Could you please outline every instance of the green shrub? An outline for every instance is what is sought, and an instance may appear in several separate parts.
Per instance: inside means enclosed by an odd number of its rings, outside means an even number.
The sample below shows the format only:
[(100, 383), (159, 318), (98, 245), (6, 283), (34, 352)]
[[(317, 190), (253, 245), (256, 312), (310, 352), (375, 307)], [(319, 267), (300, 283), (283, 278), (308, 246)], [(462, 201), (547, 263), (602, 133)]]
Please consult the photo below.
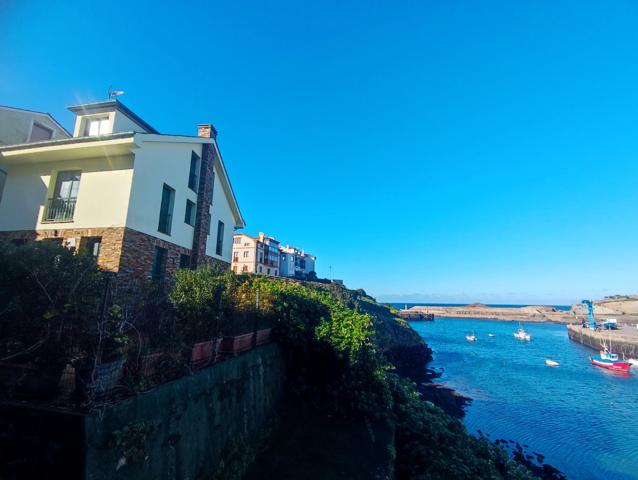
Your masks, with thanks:
[(83, 341), (88, 339), (87, 333), (105, 305), (102, 300), (108, 277), (98, 269), (93, 258), (85, 255), (76, 255), (67, 249), (51, 242), (41, 241), (18, 246), (0, 242), (0, 339), (0, 357), (6, 361), (27, 361), (37, 364), (66, 363), (71, 354), (71, 346), (80, 347)]

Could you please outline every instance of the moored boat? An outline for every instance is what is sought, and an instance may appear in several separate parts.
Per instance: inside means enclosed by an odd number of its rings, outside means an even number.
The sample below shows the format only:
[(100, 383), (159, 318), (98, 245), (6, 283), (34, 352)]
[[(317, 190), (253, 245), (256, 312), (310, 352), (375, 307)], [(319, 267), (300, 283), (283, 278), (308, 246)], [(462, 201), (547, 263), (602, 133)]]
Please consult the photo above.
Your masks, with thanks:
[(519, 340), (524, 341), (530, 341), (531, 339), (531, 335), (525, 331), (523, 327), (521, 325), (518, 330), (512, 335)]
[(612, 370), (620, 371), (624, 371), (626, 372), (630, 369), (631, 365), (630, 363), (618, 359), (618, 355), (606, 353), (601, 351), (601, 355), (589, 357), (593, 365)]
[(557, 367), (560, 365), (559, 362), (549, 359), (545, 359), (545, 362), (547, 366)]
[(475, 335), (473, 334), (469, 335), (465, 335), (467, 336), (465, 338), (470, 342), (475, 342), (477, 339)]

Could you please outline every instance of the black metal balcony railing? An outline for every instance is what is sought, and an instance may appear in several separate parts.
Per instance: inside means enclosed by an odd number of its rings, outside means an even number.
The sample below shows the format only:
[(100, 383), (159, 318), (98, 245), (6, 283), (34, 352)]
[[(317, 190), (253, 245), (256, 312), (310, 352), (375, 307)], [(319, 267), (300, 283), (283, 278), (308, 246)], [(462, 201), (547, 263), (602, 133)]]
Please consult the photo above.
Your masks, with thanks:
[(74, 212), (77, 198), (50, 198), (47, 202), (47, 206), (45, 214), (45, 221), (68, 221), (73, 220)]

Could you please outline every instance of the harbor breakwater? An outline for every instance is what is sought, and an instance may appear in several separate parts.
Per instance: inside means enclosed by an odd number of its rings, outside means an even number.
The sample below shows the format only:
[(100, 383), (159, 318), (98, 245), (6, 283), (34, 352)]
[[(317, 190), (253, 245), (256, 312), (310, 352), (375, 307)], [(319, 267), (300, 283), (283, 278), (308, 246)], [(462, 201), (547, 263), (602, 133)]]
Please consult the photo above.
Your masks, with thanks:
[[(551, 306), (538, 305), (524, 306), (490, 306), (479, 303), (465, 305), (418, 305), (400, 310), (399, 316), (408, 320), (420, 320), (436, 318), (460, 318), (523, 322), (547, 322), (565, 324), (579, 324), (588, 317), (584, 304), (575, 304), (569, 309), (563, 309)], [(615, 302), (599, 301), (595, 303), (594, 308), (595, 313), (599, 318), (612, 317), (616, 319), (619, 324), (630, 325), (638, 325), (638, 313), (635, 306), (637, 302), (632, 299), (624, 302)]]
[(611, 351), (618, 354), (623, 358), (638, 358), (638, 329), (634, 328), (626, 327), (616, 330), (609, 331), (605, 330), (595, 331), (580, 325), (568, 325), (567, 330), (570, 340), (580, 343), (597, 351), (602, 349), (604, 345), (611, 346)]

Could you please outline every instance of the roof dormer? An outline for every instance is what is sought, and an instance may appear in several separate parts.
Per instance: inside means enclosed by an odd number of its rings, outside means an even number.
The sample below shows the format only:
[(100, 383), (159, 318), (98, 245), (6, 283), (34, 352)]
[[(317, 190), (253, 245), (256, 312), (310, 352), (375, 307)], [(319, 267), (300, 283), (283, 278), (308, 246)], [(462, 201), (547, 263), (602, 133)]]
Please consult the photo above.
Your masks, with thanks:
[(100, 136), (123, 132), (159, 133), (152, 127), (128, 108), (122, 103), (116, 99), (72, 106), (67, 108), (76, 115), (73, 137)]

